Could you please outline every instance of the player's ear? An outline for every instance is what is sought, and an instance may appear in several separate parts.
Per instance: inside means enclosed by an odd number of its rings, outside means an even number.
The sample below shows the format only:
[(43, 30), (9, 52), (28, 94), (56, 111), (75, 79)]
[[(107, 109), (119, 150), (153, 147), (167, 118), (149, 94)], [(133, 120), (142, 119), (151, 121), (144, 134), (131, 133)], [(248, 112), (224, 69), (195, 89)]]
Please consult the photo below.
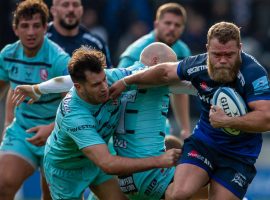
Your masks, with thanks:
[(78, 90), (82, 89), (81, 88), (81, 85), (78, 83), (74, 83), (74, 87)]
[(50, 11), (51, 15), (54, 17), (56, 15), (56, 11), (55, 6), (51, 6)]

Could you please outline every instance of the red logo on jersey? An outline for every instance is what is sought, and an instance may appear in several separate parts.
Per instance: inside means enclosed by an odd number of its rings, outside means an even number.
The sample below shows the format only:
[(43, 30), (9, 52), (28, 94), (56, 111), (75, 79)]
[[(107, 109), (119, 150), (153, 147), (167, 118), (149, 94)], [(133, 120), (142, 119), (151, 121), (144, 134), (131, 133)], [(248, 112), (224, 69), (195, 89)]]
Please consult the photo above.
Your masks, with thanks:
[(48, 80), (48, 71), (45, 69), (40, 69), (40, 78), (44, 81)]
[(210, 91), (213, 89), (209, 87), (208, 87), (206, 83), (207, 82), (203, 82), (199, 84), (201, 85), (200, 86), (202, 90), (206, 91)]

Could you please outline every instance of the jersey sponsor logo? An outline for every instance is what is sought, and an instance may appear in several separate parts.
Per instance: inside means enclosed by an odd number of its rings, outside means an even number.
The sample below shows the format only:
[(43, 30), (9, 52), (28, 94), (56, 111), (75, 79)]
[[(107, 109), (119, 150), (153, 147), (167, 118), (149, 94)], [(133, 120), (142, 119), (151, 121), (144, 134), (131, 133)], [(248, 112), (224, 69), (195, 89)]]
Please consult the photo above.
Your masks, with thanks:
[(201, 66), (196, 66), (188, 69), (187, 71), (188, 75), (190, 75), (197, 72), (202, 71), (206, 69), (207, 69), (207, 65), (199, 65)]
[(48, 71), (47, 70), (43, 68), (44, 69), (40, 69), (40, 76), (41, 80), (46, 81), (48, 78)]
[(205, 91), (211, 91), (213, 88), (208, 87), (206, 83), (207, 82), (201, 82), (200, 85), (201, 89)]
[(119, 139), (115, 137), (114, 138), (114, 147), (117, 147), (126, 149), (127, 147), (127, 141), (123, 139)]
[(88, 129), (95, 128), (95, 125), (80, 125), (80, 126), (73, 128), (68, 128), (67, 130), (70, 132), (76, 132), (82, 130)]
[(188, 157), (190, 157), (201, 160), (202, 162), (212, 169), (213, 169), (211, 162), (206, 158), (198, 153), (196, 150), (193, 150), (188, 153)]
[(131, 175), (132, 176), (118, 177), (118, 181), (121, 191), (127, 194), (130, 193), (138, 192), (138, 191), (134, 182), (133, 176)]
[(155, 179), (152, 179), (154, 180), (150, 183), (151, 184), (147, 186), (149, 187), (147, 187), (145, 192), (143, 192), (147, 195), (151, 195), (150, 194), (157, 184), (159, 182)]
[(33, 70), (33, 68), (31, 67), (25, 67), (25, 80), (28, 81), (32, 81), (34, 77), (32, 76)]
[(205, 95), (200, 95), (198, 92), (198, 96), (201, 101), (208, 103), (210, 103), (211, 98)]
[(62, 105), (64, 106), (62, 106), (64, 110), (66, 113), (69, 112), (70, 112), (69, 103), (70, 102), (72, 98), (71, 97), (71, 93), (68, 93), (65, 98), (64, 98), (62, 102), (64, 103)]
[(237, 184), (241, 187), (243, 187), (247, 184), (247, 180), (245, 176), (242, 174), (238, 172), (234, 175), (234, 178), (230, 181), (236, 183)]

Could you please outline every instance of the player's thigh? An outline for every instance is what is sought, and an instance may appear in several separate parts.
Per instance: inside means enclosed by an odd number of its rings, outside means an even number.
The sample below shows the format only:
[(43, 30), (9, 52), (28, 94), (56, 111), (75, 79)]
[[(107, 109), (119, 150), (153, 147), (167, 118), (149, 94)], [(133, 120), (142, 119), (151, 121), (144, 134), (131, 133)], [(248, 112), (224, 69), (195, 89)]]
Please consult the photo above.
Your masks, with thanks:
[(240, 200), (240, 198), (239, 198), (230, 191), (220, 184), (214, 180), (212, 179), (210, 183), (209, 198), (209, 200), (221, 200), (219, 199), (226, 200)]
[(209, 177), (207, 172), (203, 169), (202, 168), (192, 164), (184, 163), (177, 166), (176, 169), (174, 177), (174, 181), (173, 183), (175, 187), (176, 188), (180, 189), (185, 193), (193, 194), (198, 191), (201, 187), (205, 186), (209, 180)]
[(31, 175), (34, 171), (35, 170), (33, 166), (23, 158), (16, 155), (3, 152), (1, 152), (0, 155), (0, 187), (9, 187), (9, 189), (12, 189), (17, 190), (22, 185), (23, 181)]
[(127, 200), (127, 198), (122, 192), (119, 187), (118, 182), (115, 177), (110, 179), (98, 185), (94, 185), (90, 186), (91, 191), (95, 193), (95, 194), (99, 199), (100, 200)]

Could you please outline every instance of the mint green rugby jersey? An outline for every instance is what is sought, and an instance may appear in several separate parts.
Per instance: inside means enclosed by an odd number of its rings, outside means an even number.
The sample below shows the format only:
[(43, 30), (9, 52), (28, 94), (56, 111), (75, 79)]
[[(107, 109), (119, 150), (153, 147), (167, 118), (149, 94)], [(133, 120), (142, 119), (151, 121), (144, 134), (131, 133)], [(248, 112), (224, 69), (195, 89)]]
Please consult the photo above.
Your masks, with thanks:
[[(9, 82), (12, 89), (14, 89), (17, 85), (28, 84), (36, 84), (50, 79), (59, 76), (68, 74), (67, 66), (70, 58), (58, 45), (45, 37), (43, 44), (36, 56), (30, 58), (25, 55), (23, 49), (22, 44), (18, 41), (5, 47), (1, 52), (0, 59), (0, 79)], [(57, 108), (62, 98), (60, 94), (48, 94), (43, 96), (38, 101), (31, 105), (28, 105), (26, 100), (18, 107), (16, 107), (15, 114), (16, 120), (20, 126), (26, 129), (39, 125), (51, 123), (55, 118)]]
[[(120, 100), (112, 101), (110, 100), (102, 104), (96, 105), (90, 104), (81, 99), (78, 95), (74, 87), (73, 87), (59, 105), (56, 116), (55, 127), (46, 144), (45, 153), (46, 158), (56, 167), (67, 169), (71, 169), (89, 166), (96, 167), (95, 164), (86, 157), (81, 150), (86, 147), (94, 145), (107, 143), (115, 130), (119, 120), (120, 114)], [(108, 70), (106, 72), (108, 83), (109, 85), (116, 80), (112, 77)]]
[[(118, 69), (119, 67), (123, 67), (125, 68), (133, 65), (134, 63), (135, 62), (140, 60), (140, 55), (143, 49), (150, 44), (154, 42), (155, 42), (155, 32), (153, 31), (148, 34), (140, 38), (133, 43), (122, 53), (120, 57), (120, 61), (118, 65)], [(179, 40), (177, 40), (171, 47), (176, 54), (178, 60), (181, 60), (186, 57), (191, 55), (190, 49), (188, 47), (183, 41)]]
[[(165, 152), (164, 142), (166, 123), (166, 118), (168, 110), (169, 100), (169, 91), (168, 87), (164, 86), (162, 87), (158, 87), (146, 89), (131, 90), (122, 94), (121, 99), (122, 108), (120, 120), (114, 138), (114, 146), (115, 150), (119, 156), (138, 158), (139, 157), (145, 157), (159, 155)], [(118, 79), (146, 68), (141, 63), (137, 62), (132, 67), (126, 68), (118, 68), (113, 70), (114, 73), (118, 75)]]

